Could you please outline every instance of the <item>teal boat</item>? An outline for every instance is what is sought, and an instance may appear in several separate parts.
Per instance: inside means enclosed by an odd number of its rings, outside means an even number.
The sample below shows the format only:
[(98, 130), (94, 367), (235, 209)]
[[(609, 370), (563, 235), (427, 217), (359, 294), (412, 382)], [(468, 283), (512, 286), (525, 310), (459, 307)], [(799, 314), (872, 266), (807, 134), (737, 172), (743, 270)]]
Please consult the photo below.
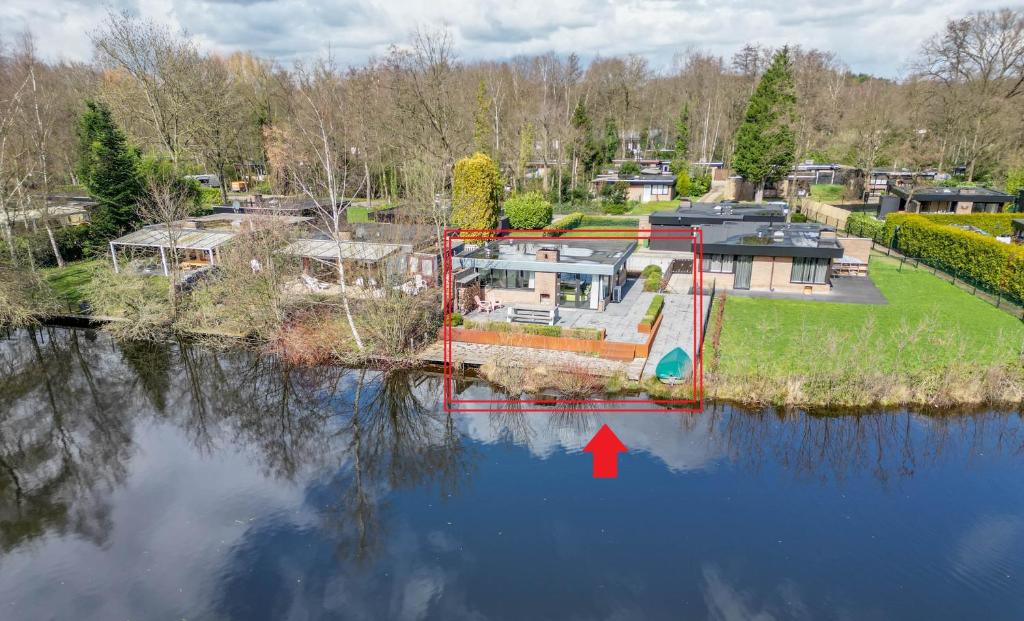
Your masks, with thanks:
[(675, 348), (665, 355), (657, 364), (655, 372), (659, 380), (665, 383), (677, 383), (681, 381), (690, 379), (691, 365), (691, 361), (689, 356), (682, 348)]

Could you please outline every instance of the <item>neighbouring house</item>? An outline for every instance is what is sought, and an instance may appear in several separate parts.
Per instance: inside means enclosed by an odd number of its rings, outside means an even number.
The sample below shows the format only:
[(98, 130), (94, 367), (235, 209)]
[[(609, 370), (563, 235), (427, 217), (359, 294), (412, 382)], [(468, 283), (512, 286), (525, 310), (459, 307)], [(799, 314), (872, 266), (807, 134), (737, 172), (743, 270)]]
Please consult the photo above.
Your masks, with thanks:
[(707, 170), (711, 173), (713, 181), (726, 181), (728, 178), (728, 171), (724, 166), (724, 162), (720, 161), (699, 161), (691, 163), (691, 169), (698, 169), (702, 168)]
[(613, 165), (617, 170), (624, 162), (634, 162), (638, 164), (643, 171), (651, 170), (649, 174), (670, 174), (671, 160), (659, 158), (649, 158), (637, 157), (626, 159), (615, 159), (611, 161)]
[[(210, 230), (184, 226), (177, 223), (169, 227), (165, 224), (158, 224), (145, 227), (109, 242), (115, 272), (120, 272), (119, 253), (134, 258), (139, 254), (158, 254), (160, 258), (159, 270), (167, 277), (176, 258), (179, 268), (185, 271), (216, 265), (220, 259), (221, 248), (233, 241), (238, 233), (228, 230)], [(172, 250), (176, 256), (171, 255)]]
[(75, 226), (87, 223), (89, 218), (88, 210), (85, 205), (73, 204), (66, 205), (52, 205), (44, 209), (30, 209), (23, 211), (18, 211), (11, 214), (9, 224), (14, 231), (27, 231), (36, 226), (42, 226), (47, 222), (58, 227)]
[(217, 174), (205, 173), (204, 174), (188, 175), (185, 176), (186, 179), (191, 179), (197, 181), (202, 187), (221, 188), (221, 182), (220, 178)]
[(675, 193), (675, 187), (676, 176), (671, 174), (644, 174), (621, 177), (616, 174), (603, 174), (598, 176), (591, 182), (593, 192), (598, 195), (604, 186), (614, 184), (618, 182), (624, 182), (627, 186), (627, 200), (642, 203), (671, 200)]
[[(847, 252), (833, 228), (811, 223), (790, 224), (735, 220), (691, 225), (702, 232), (702, 269), (705, 286), (729, 289), (813, 293), (829, 293), (833, 269), (853, 276), (867, 274), (867, 250), (857, 245), (855, 252)], [(650, 240), (651, 250), (679, 252), (681, 256), (693, 256), (693, 242), (685, 239), (661, 239), (655, 237)], [(663, 224), (662, 231), (671, 231), (673, 227)]]
[(862, 191), (864, 180), (864, 171), (856, 167), (833, 163), (816, 163), (812, 161), (807, 161), (794, 167), (783, 180), (771, 187), (777, 196), (808, 196), (812, 185), (830, 184), (847, 186), (852, 189), (853, 193), (858, 194)]
[[(252, 196), (232, 199), (231, 204), (225, 205), (216, 205), (212, 207), (214, 213), (240, 213), (303, 216), (312, 216), (317, 214), (317, 203), (311, 199), (302, 197), (269, 196), (258, 194)], [(324, 209), (329, 209), (329, 202), (324, 204)]]
[(636, 242), (632, 240), (553, 239), (549, 240), (527, 240), (505, 239), (490, 241), (478, 246), (467, 247), (454, 255), (455, 280), (457, 287), (479, 286), (486, 301), (512, 305), (519, 304), (586, 308), (603, 311), (610, 302), (620, 300), (626, 277), (626, 261), (636, 248)]
[(1015, 197), (1006, 193), (982, 187), (922, 187), (904, 186), (890, 188), (891, 194), (899, 200), (898, 205), (893, 200), (891, 207), (884, 204), (882, 211), (886, 213), (893, 210), (917, 213), (955, 213), (959, 214), (980, 213), (998, 213), (1005, 204), (1013, 201)]
[(914, 171), (903, 169), (898, 170), (892, 169), (872, 169), (868, 174), (867, 185), (868, 199), (878, 199), (893, 187), (906, 186), (911, 186), (921, 183), (927, 183), (949, 177), (934, 170)]
[(280, 252), (302, 259), (303, 274), (324, 282), (337, 283), (339, 279), (338, 262), (342, 262), (346, 275), (346, 284), (372, 287), (399, 286), (411, 280), (420, 288), (436, 286), (439, 282), (441, 267), (441, 256), (430, 228), (425, 226), (375, 223), (359, 223), (339, 233), (339, 239), (335, 240), (321, 234), (295, 240)]
[(788, 203), (781, 202), (743, 203), (723, 201), (716, 203), (694, 203), (688, 207), (684, 204), (674, 211), (666, 211), (654, 212), (640, 219), (639, 229), (649, 229), (655, 232), (664, 227), (685, 227), (704, 224), (717, 224), (732, 221), (740, 221), (770, 223), (784, 222), (789, 211)]

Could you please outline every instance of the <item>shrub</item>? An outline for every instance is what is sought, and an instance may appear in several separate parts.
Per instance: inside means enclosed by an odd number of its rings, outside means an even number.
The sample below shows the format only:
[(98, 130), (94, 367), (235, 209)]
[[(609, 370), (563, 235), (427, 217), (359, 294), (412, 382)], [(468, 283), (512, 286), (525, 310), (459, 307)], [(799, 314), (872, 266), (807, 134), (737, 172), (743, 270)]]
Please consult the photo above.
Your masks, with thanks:
[(663, 274), (662, 268), (657, 265), (649, 265), (644, 268), (641, 275), (644, 281), (644, 291), (657, 291), (660, 286)]
[(627, 177), (639, 175), (641, 171), (639, 164), (635, 161), (630, 160), (625, 162), (619, 167), (618, 174), (621, 177)]
[[(584, 220), (585, 214), (581, 212), (574, 212), (555, 221), (544, 229), (550, 231), (567, 230), (574, 229), (580, 226)], [(556, 237), (562, 234), (557, 232), (549, 232), (548, 235)]]
[(606, 183), (601, 186), (600, 197), (605, 205), (624, 205), (626, 202), (629, 185), (626, 181), (617, 181), (614, 183)]
[(454, 228), (465, 229), (492, 229), (497, 226), (498, 204), (502, 186), (501, 176), (497, 166), (490, 157), (482, 153), (477, 153), (471, 157), (461, 159), (455, 165), (453, 181), (452, 210), (452, 220)]
[(602, 210), (603, 213), (611, 215), (622, 215), (626, 213), (632, 208), (628, 203), (604, 203)]
[(571, 338), (587, 340), (604, 340), (605, 333), (603, 329), (591, 328), (565, 328), (558, 326), (514, 323), (495, 321), (482, 321), (464, 320), (463, 325), (466, 329), (474, 329), (502, 333), (532, 334), (542, 336)]
[(869, 238), (879, 240), (885, 226), (884, 222), (868, 214), (862, 213), (851, 213), (847, 219), (846, 230), (848, 235), (858, 237)]
[(451, 326), (459, 326), (463, 325), (463, 317), (461, 313), (456, 312), (451, 314)]
[(530, 192), (514, 195), (505, 202), (504, 209), (512, 229), (540, 229), (551, 223), (553, 210), (551, 205), (540, 192)]
[(702, 174), (691, 174), (690, 189), (689, 195), (693, 197), (699, 197), (709, 192), (711, 188), (712, 178), (711, 174), (706, 172)]
[(680, 196), (690, 196), (691, 192), (691, 181), (688, 172), (684, 170), (678, 173), (675, 182), (675, 191)]
[(662, 310), (664, 303), (664, 295), (658, 294), (653, 297), (645, 314), (640, 323), (648, 328), (652, 327)]

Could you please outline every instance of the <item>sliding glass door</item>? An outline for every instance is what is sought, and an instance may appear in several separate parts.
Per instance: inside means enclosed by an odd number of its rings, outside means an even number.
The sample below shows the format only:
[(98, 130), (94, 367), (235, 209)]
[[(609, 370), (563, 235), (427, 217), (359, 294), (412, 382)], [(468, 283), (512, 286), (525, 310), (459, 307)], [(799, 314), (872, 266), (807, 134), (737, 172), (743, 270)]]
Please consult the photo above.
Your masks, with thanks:
[(734, 284), (734, 289), (743, 290), (749, 290), (752, 270), (752, 256), (739, 255), (735, 257), (734, 264), (735, 273)]

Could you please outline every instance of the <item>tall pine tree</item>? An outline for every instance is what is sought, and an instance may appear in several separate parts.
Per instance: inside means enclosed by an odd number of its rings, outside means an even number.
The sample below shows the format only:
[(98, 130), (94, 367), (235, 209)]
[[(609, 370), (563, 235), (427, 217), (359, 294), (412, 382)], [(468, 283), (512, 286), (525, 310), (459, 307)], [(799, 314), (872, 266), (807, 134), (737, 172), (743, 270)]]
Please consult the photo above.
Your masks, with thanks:
[(746, 180), (755, 184), (757, 188), (755, 201), (762, 200), (765, 183), (781, 179), (794, 163), (796, 144), (792, 127), (796, 98), (789, 49), (785, 47), (776, 53), (771, 64), (760, 80), (748, 103), (743, 121), (737, 131), (732, 165), (734, 170)]
[(676, 134), (674, 159), (684, 161), (688, 161), (688, 154), (690, 131), (690, 115), (688, 103), (684, 103), (675, 125)]
[(614, 119), (607, 119), (605, 126), (605, 135), (602, 147), (602, 163), (611, 163), (618, 153), (620, 145), (620, 137), (617, 125)]
[(99, 204), (92, 214), (92, 228), (100, 238), (109, 239), (122, 233), (138, 221), (136, 205), (144, 190), (139, 171), (139, 157), (137, 151), (129, 145), (126, 138), (113, 119), (110, 109), (104, 103), (87, 100), (85, 110), (79, 120), (78, 135), (78, 149), (79, 159), (77, 169), (79, 180)]

